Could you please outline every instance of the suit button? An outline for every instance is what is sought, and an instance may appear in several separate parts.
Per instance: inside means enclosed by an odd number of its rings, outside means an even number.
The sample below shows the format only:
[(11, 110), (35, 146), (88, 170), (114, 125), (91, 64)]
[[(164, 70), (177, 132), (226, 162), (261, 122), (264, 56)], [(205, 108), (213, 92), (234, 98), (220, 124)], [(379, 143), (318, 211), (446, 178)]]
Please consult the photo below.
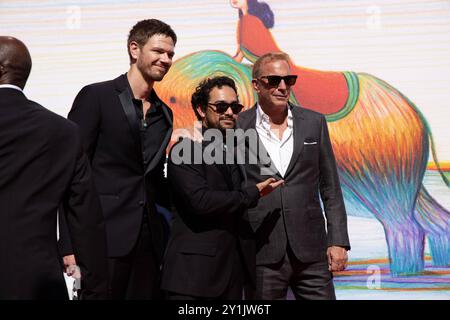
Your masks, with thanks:
[(139, 206), (142, 206), (140, 207), (144, 206), (145, 202), (141, 200), (140, 202), (139, 200)]

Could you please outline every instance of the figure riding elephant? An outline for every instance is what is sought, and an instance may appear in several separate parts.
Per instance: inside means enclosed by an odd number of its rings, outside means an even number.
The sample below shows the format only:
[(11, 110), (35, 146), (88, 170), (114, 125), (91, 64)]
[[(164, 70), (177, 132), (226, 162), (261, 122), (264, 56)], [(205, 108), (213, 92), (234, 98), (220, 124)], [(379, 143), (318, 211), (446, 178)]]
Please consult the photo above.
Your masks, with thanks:
[[(346, 206), (348, 214), (355, 216), (376, 217), (384, 227), (390, 260), (391, 275), (412, 274), (423, 271), (425, 234), (428, 238), (434, 266), (448, 266), (450, 261), (450, 213), (433, 199), (422, 185), (430, 148), (435, 152), (431, 134), (425, 119), (416, 106), (397, 90), (385, 82), (369, 74), (349, 72), (336, 73), (335, 78), (343, 77), (345, 85), (332, 89), (344, 91), (335, 94), (346, 97), (341, 108), (336, 108), (335, 112), (327, 114), (328, 125), (339, 173)], [(192, 133), (196, 119), (190, 103), (190, 97), (195, 88), (203, 78), (218, 75), (226, 75), (234, 79), (238, 86), (239, 99), (247, 108), (254, 105), (256, 98), (252, 90), (250, 66), (238, 62), (229, 55), (220, 51), (201, 51), (182, 57), (176, 61), (162, 82), (155, 85), (160, 98), (170, 106), (174, 114), (174, 135), (182, 128)], [(326, 79), (329, 72), (311, 70), (310, 78), (315, 78), (316, 85), (320, 85), (321, 77)], [(309, 91), (303, 91), (305, 101), (313, 101), (321, 98), (309, 96), (318, 94), (316, 89)], [(316, 111), (313, 104), (304, 105), (301, 100), (292, 95), (291, 102)], [(330, 88), (323, 86), (321, 95), (326, 96)], [(440, 171), (445, 182), (449, 185), (447, 178)], [(293, 67), (292, 73), (300, 70)]]

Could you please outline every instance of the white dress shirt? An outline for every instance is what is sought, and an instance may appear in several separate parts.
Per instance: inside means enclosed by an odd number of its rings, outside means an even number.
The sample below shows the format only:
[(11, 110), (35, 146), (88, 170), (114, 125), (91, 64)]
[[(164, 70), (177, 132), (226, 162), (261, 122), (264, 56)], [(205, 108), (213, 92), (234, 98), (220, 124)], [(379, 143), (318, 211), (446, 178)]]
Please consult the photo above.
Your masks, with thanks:
[(11, 84), (0, 84), (0, 89), (3, 88), (10, 88), (18, 90), (22, 92), (24, 91), (19, 87)]
[(293, 122), (291, 109), (288, 107), (287, 123), (287, 127), (283, 133), (281, 140), (279, 139), (277, 130), (270, 129), (269, 115), (265, 114), (260, 105), (258, 103), (256, 113), (256, 129), (259, 137), (268, 153), (273, 164), (281, 175), (283, 178), (291, 160), (293, 152), (294, 141), (293, 132)]

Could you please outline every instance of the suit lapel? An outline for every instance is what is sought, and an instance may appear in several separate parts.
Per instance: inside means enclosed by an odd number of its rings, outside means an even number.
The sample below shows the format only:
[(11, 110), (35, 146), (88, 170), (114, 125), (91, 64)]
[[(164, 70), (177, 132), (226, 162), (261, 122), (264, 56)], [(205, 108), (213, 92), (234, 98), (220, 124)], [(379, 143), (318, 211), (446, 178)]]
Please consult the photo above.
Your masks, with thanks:
[[(125, 74), (116, 79), (116, 88), (119, 92), (119, 98), (123, 110), (126, 116), (133, 138), (139, 147), (141, 149), (141, 140), (139, 124), (139, 120), (134, 106), (132, 101), (133, 97), (130, 87), (126, 78), (126, 74)], [(158, 150), (155, 154), (145, 170), (145, 174), (149, 173), (159, 162), (165, 151), (171, 136), (173, 129), (173, 121), (167, 108), (157, 96), (154, 90), (151, 93), (152, 97), (152, 101), (156, 101), (156, 103), (161, 103), (164, 116), (169, 126), (165, 136)]]
[(148, 173), (158, 164), (166, 150), (168, 144), (172, 134), (173, 130), (172, 126), (170, 126), (170, 127), (167, 131), (164, 139), (160, 146), (160, 147), (157, 152), (153, 157), (148, 166), (145, 173), (147, 174)]
[(121, 75), (116, 81), (117, 88), (119, 92), (119, 99), (123, 110), (125, 114), (133, 137), (136, 143), (140, 146), (141, 142), (140, 135), (139, 122), (136, 112), (135, 108), (132, 101), (133, 97), (131, 90), (129, 87), (126, 77), (126, 75)]
[(245, 167), (241, 164), (237, 164), (238, 167), (241, 174), (243, 178), (244, 185), (246, 185), (247, 179), (247, 175), (245, 169)]
[[(222, 174), (227, 185), (230, 191), (234, 189), (231, 175), (231, 171), (227, 168), (227, 164), (213, 164), (213, 166), (217, 168), (221, 173)], [(202, 147), (202, 152), (204, 151), (205, 147), (209, 145), (213, 141), (207, 141), (203, 140), (202, 143), (203, 149)], [(225, 156), (224, 154), (224, 158), (225, 160)]]
[(286, 178), (295, 166), (298, 158), (302, 151), (304, 146), (305, 136), (305, 132), (304, 127), (305, 123), (302, 111), (299, 107), (295, 106), (290, 106), (293, 118), (293, 134), (294, 142), (293, 153), (289, 164), (287, 169), (285, 173)]
[(153, 89), (151, 93), (152, 97), (151, 100), (161, 105), (165, 119), (168, 123), (169, 127), (163, 140), (158, 150), (149, 163), (146, 169), (145, 174), (149, 173), (159, 162), (164, 155), (173, 131), (173, 122), (169, 112), (168, 108), (159, 98)]
[[(273, 163), (268, 152), (264, 146), (258, 134), (257, 135), (257, 157), (260, 167), (268, 170), (268, 172), (274, 172), (278, 178), (282, 178), (278, 170)], [(250, 110), (246, 116), (242, 120), (240, 123), (240, 127), (245, 131), (249, 129), (256, 130), (256, 115), (257, 105), (255, 104)], [(271, 161), (267, 164), (263, 164), (259, 156), (260, 154), (263, 154)], [(248, 146), (245, 148), (248, 150), (254, 150), (248, 148)]]

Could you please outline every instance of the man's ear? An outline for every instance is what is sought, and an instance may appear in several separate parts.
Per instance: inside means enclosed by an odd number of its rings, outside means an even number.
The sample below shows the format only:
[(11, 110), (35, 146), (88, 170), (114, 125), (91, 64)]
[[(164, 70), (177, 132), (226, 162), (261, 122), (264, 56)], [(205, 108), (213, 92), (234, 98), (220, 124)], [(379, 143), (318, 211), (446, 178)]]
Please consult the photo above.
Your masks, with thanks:
[(202, 110), (201, 106), (197, 106), (196, 109), (201, 118), (204, 119), (206, 117), (206, 113)]
[(129, 50), (131, 57), (135, 60), (137, 60), (140, 54), (140, 49), (141, 51), (139, 44), (135, 41), (131, 41), (129, 45)]
[(260, 90), (259, 89), (259, 88), (257, 79), (252, 79), (252, 85), (254, 90), (255, 90), (258, 94)]

